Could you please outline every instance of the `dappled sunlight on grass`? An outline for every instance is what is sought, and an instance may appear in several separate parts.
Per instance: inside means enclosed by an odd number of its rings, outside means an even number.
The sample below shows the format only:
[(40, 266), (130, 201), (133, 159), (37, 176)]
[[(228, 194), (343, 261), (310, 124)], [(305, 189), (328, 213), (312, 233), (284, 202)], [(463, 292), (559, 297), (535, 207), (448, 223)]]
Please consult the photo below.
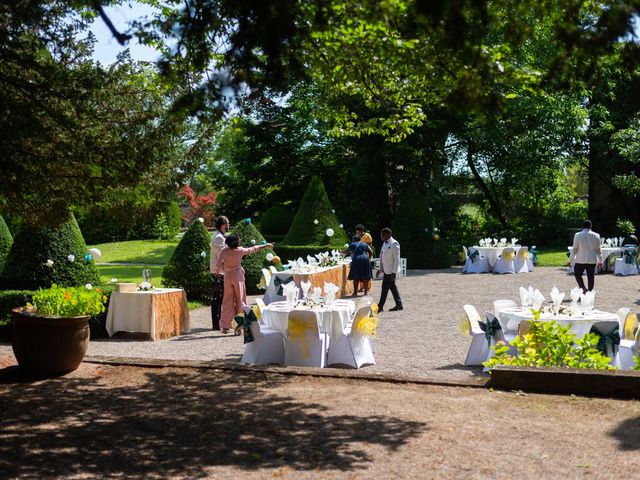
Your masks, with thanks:
[(135, 240), (131, 241), (97, 244), (90, 246), (100, 249), (102, 256), (97, 263), (133, 263), (156, 264), (166, 264), (179, 241), (169, 241)]

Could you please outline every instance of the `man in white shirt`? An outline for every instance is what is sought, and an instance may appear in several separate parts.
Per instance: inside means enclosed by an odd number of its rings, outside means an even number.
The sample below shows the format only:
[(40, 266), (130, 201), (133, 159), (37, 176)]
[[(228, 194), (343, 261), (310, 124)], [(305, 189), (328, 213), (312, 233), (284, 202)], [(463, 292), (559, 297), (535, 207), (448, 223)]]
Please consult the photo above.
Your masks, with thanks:
[(390, 228), (386, 227), (381, 230), (381, 236), (383, 243), (380, 252), (380, 268), (375, 275), (378, 277), (382, 271), (383, 275), (383, 279), (380, 299), (378, 303), (379, 311), (382, 313), (387, 295), (390, 289), (396, 305), (388, 311), (396, 311), (403, 310), (403, 305), (396, 284), (396, 277), (401, 267), (400, 246), (399, 242), (392, 237), (392, 232)]
[[(602, 258), (599, 234), (591, 230), (592, 224), (590, 220), (585, 220), (583, 224), (583, 230), (575, 234), (572, 249), (572, 261), (574, 264), (574, 275), (579, 286), (584, 292), (593, 290), (596, 265), (602, 267)], [(585, 285), (582, 276), (585, 271), (587, 272), (588, 289)]]
[(224, 279), (223, 275), (215, 275), (215, 268), (221, 251), (225, 246), (226, 234), (229, 229), (229, 222), (227, 217), (223, 216), (218, 216), (215, 221), (215, 226), (216, 230), (212, 238), (210, 246), (210, 271), (213, 276), (213, 288), (211, 309), (212, 321), (212, 330), (220, 330), (219, 323), (221, 312), (222, 301), (224, 293)]

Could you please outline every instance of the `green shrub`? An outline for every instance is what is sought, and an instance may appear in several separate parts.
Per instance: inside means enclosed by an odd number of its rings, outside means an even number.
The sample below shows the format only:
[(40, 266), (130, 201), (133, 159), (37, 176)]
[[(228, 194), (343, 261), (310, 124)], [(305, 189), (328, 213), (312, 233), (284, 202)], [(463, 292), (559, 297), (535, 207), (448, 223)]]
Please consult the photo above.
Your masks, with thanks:
[[(282, 243), (287, 246), (296, 246), (319, 245), (326, 247), (332, 246), (342, 248), (345, 243), (349, 243), (349, 239), (344, 230), (340, 226), (327, 195), (323, 183), (319, 178), (314, 176), (311, 180), (288, 232)], [(335, 232), (332, 237), (327, 236), (326, 232), (330, 227)]]
[(281, 235), (283, 239), (286, 235), (293, 221), (294, 217), (294, 213), (280, 205), (276, 205), (267, 209), (261, 216), (259, 221), (260, 231), (266, 235)]
[(618, 218), (616, 222), (616, 229), (618, 234), (626, 237), (630, 235), (635, 234), (636, 229), (632, 221), (627, 219), (622, 219)]
[(610, 359), (596, 348), (599, 338), (596, 334), (590, 333), (580, 338), (569, 332), (570, 326), (561, 327), (556, 321), (539, 321), (540, 312), (538, 311), (532, 321), (529, 333), (518, 337), (510, 343), (519, 351), (517, 356), (508, 355), (509, 347), (503, 343), (495, 346), (495, 355), (488, 361), (483, 364), (490, 369), (497, 365), (562, 367), (605, 369), (614, 369), (610, 364)]
[[(245, 256), (242, 261), (242, 266), (245, 271), (245, 279), (246, 289), (248, 294), (257, 294), (262, 291), (256, 286), (259, 284), (262, 274), (261, 268), (269, 268), (273, 263), (266, 260), (267, 253), (275, 254), (273, 250), (268, 247), (254, 254)], [(236, 223), (231, 232), (240, 235), (241, 246), (245, 247), (249, 247), (261, 244), (265, 239), (249, 219), (244, 219)]]
[(400, 196), (397, 212), (392, 224), (393, 237), (399, 241), (401, 246), (401, 256), (407, 258), (407, 264), (409, 268), (445, 268), (451, 265), (448, 243), (441, 237), (441, 233), (436, 225), (435, 220), (426, 202), (425, 198), (415, 185), (406, 189)]
[(210, 245), (211, 237), (204, 224), (196, 219), (187, 230), (173, 252), (162, 273), (162, 284), (167, 287), (176, 287), (184, 289), (189, 300), (196, 300), (211, 301), (212, 279), (210, 272)]
[(0, 214), (0, 271), (1, 273), (4, 265), (11, 246), (13, 242), (13, 238), (5, 221), (3, 217)]
[(88, 208), (77, 209), (79, 224), (87, 241), (92, 244), (141, 239), (155, 239), (172, 240), (179, 232), (181, 221), (181, 214), (179, 206), (174, 202), (154, 202), (148, 205), (125, 199), (121, 199), (112, 203), (93, 205)]
[(73, 214), (69, 213), (66, 220), (62, 224), (55, 226), (46, 226), (24, 223), (19, 231), (9, 252), (0, 280), (0, 288), (28, 290), (34, 290), (40, 288), (48, 288), (54, 283), (64, 286), (75, 286), (88, 284), (100, 284), (100, 278), (93, 260), (85, 260), (88, 250)]

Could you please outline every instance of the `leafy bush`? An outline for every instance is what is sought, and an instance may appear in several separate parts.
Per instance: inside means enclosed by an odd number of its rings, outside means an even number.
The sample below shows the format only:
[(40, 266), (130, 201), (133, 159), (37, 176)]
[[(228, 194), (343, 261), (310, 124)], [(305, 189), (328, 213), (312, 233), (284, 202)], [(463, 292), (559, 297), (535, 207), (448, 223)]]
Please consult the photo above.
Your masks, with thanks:
[[(242, 261), (242, 266), (245, 271), (245, 279), (246, 289), (248, 294), (257, 294), (261, 292), (258, 287), (262, 274), (261, 268), (269, 268), (273, 263), (267, 261), (265, 256), (269, 253), (274, 254), (273, 250), (269, 248), (265, 248), (259, 252), (244, 257)], [(236, 223), (231, 232), (240, 235), (241, 246), (245, 247), (249, 247), (261, 244), (266, 241), (261, 234), (248, 218)]]
[(3, 217), (0, 214), (0, 272), (1, 272), (5, 263), (8, 253), (13, 242), (13, 238), (5, 221)]
[(0, 280), (0, 288), (31, 290), (50, 287), (54, 283), (63, 286), (76, 286), (90, 283), (95, 285), (101, 282), (95, 265), (91, 259), (87, 260), (88, 250), (73, 214), (69, 213), (66, 220), (62, 224), (55, 226), (43, 226), (24, 223), (15, 239), (8, 256)]
[(210, 272), (210, 244), (211, 236), (202, 222), (195, 220), (188, 229), (176, 247), (162, 273), (162, 284), (167, 287), (174, 287), (183, 288), (190, 300), (196, 300), (211, 301), (212, 279)]
[(616, 229), (619, 235), (626, 236), (634, 234), (636, 230), (633, 222), (627, 219), (622, 219), (618, 218), (616, 222)]
[(73, 317), (87, 315), (97, 315), (103, 312), (105, 309), (104, 303), (107, 299), (100, 287), (87, 286), (83, 287), (64, 287), (53, 284), (50, 288), (37, 291), (33, 296), (33, 304), (37, 309), (37, 313), (41, 315), (67, 317)]
[(291, 211), (280, 205), (276, 205), (267, 209), (260, 217), (260, 229), (263, 234), (268, 235), (282, 235), (282, 239), (286, 235), (294, 219), (294, 215)]
[[(314, 176), (311, 180), (288, 232), (282, 243), (287, 246), (321, 245), (325, 247), (331, 246), (341, 248), (349, 241), (346, 233), (340, 226), (327, 195), (323, 183), (319, 178)], [(333, 236), (329, 237), (326, 232), (330, 227), (334, 232)]]
[(441, 233), (436, 225), (435, 220), (426, 202), (425, 198), (415, 185), (406, 189), (400, 196), (398, 209), (392, 225), (393, 236), (401, 243), (401, 256), (407, 258), (407, 265), (411, 268), (445, 268), (451, 266), (448, 243), (441, 238)]
[(142, 203), (147, 201), (136, 199), (119, 199), (109, 203), (94, 205), (87, 208), (80, 208), (76, 209), (82, 231), (87, 241), (92, 244), (113, 242), (140, 239), (155, 239), (172, 240), (179, 232), (181, 221), (181, 214), (179, 206), (174, 202), (154, 202), (150, 204)]
[(530, 333), (517, 337), (511, 344), (518, 349), (518, 355), (514, 357), (508, 354), (509, 347), (502, 342), (495, 346), (495, 356), (483, 364), (490, 369), (497, 365), (534, 366), (584, 368), (605, 369), (615, 369), (610, 364), (610, 359), (596, 348), (599, 340), (598, 336), (591, 333), (579, 338), (569, 332), (570, 326), (562, 327), (554, 321), (539, 321), (540, 311), (535, 314), (534, 320), (530, 322), (531, 326)]

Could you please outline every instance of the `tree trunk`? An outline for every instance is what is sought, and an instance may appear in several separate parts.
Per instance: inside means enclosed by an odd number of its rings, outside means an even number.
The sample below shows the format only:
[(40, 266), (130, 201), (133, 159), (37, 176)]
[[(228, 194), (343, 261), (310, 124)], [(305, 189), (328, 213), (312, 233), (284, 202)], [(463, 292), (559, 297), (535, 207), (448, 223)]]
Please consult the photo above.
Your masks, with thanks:
[(491, 192), (479, 173), (473, 161), (473, 152), (471, 148), (467, 148), (467, 152), (466, 161), (478, 185), (484, 194), (485, 197), (489, 203), (491, 211), (499, 221), (504, 230), (508, 230), (508, 225), (500, 204), (498, 200)]

